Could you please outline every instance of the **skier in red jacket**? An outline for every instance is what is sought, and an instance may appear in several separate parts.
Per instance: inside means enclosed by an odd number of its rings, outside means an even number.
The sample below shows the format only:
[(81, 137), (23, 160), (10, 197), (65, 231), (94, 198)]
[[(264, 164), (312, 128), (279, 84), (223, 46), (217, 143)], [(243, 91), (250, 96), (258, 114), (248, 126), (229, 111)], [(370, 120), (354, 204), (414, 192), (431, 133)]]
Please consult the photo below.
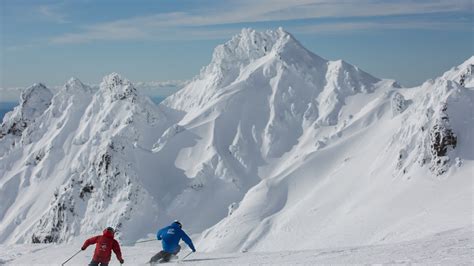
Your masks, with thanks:
[(121, 252), (119, 243), (114, 239), (115, 232), (113, 228), (109, 227), (103, 231), (103, 236), (100, 235), (87, 239), (82, 246), (81, 250), (85, 250), (88, 246), (92, 244), (96, 244), (96, 245), (92, 261), (90, 262), (89, 266), (107, 266), (111, 258), (111, 251), (113, 250), (117, 258), (122, 265), (124, 262)]

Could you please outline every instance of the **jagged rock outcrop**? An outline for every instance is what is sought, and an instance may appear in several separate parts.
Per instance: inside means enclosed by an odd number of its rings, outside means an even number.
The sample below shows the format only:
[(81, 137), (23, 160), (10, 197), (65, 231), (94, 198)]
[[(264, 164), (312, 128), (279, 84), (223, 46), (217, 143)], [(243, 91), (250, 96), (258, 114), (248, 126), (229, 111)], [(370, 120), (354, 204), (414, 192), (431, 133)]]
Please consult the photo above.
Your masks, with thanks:
[(395, 116), (401, 114), (402, 112), (406, 110), (408, 103), (405, 99), (403, 95), (398, 92), (395, 92), (392, 97), (391, 99), (392, 115)]
[[(424, 83), (410, 101), (413, 106), (409, 112), (403, 110), (401, 116), (403, 124), (398, 133), (394, 135), (392, 144), (403, 143), (398, 156), (396, 169), (404, 176), (413, 166), (428, 166), (431, 173), (438, 176), (446, 173), (453, 166), (462, 166), (461, 160), (457, 151), (459, 134), (468, 134), (469, 129), (463, 129), (463, 125), (469, 121), (462, 117), (464, 114), (458, 110), (470, 105), (472, 88), (463, 86), (459, 81), (460, 77), (472, 87), (471, 76), (465, 75), (474, 61), (474, 57), (472, 57), (459, 66), (451, 69), (435, 80), (430, 80)], [(399, 110), (407, 109), (403, 96), (396, 93), (392, 97), (392, 111), (394, 115), (399, 114)], [(458, 121), (464, 121), (455, 123), (458, 128), (452, 127), (451, 122), (452, 116)]]
[(459, 80), (459, 84), (463, 87), (467, 86), (466, 85), (466, 81), (468, 80), (472, 80), (472, 76), (474, 68), (474, 64), (469, 64), (466, 68), (465, 72), (460, 75)]
[(455, 149), (457, 144), (457, 139), (456, 135), (453, 131), (449, 124), (449, 118), (446, 111), (448, 107), (446, 103), (442, 103), (439, 109), (435, 115), (435, 120), (429, 132), (430, 136), (430, 146), (431, 158), (432, 158), (430, 167), (431, 171), (437, 175), (440, 175), (446, 172), (449, 165), (448, 164), (450, 160), (448, 153), (448, 149)]

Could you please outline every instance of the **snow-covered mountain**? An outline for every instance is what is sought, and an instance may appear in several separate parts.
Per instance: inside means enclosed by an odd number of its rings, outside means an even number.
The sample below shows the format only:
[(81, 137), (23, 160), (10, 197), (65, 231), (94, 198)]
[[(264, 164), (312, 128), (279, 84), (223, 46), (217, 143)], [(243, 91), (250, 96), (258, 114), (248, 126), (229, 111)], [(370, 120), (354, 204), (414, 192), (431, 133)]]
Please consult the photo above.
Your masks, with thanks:
[[(120, 229), (129, 222), (138, 226), (141, 222), (153, 224), (154, 220), (148, 216), (142, 219), (143, 215), (155, 216), (156, 207), (151, 195), (144, 190), (140, 177), (144, 178), (136, 160), (146, 159), (146, 154), (139, 147), (152, 145), (155, 134), (159, 135), (167, 125), (167, 119), (149, 99), (139, 96), (131, 83), (115, 73), (105, 77), (97, 93), (76, 79), (72, 79), (46, 104), (50, 107), (36, 110), (44, 112), (35, 116), (35, 120), (28, 125), (21, 135), (7, 133), (2, 141), (4, 152), (0, 163), (2, 171), (1, 190), (2, 209), (1, 238), (8, 242), (54, 242), (66, 240), (73, 236), (98, 230), (105, 224), (112, 224)], [(31, 88), (37, 94), (48, 95), (44, 86)], [(12, 114), (24, 113), (22, 103)], [(8, 125), (10, 121), (7, 116), (3, 125)], [(149, 208), (149, 214), (138, 206)], [(22, 93), (22, 98), (29, 94)]]
[(308, 51), (288, 33), (282, 30), (259, 32), (245, 28), (240, 34), (215, 49), (211, 63), (182, 89), (157, 106), (137, 91), (132, 83), (116, 74), (106, 76), (97, 91), (72, 78), (55, 96), (44, 86), (36, 85), (22, 93), (22, 104), (5, 118), (1, 128), (0, 151), (0, 242), (5, 244), (28, 242), (59, 242), (97, 232), (106, 226), (116, 226), (123, 241), (132, 241), (145, 236), (178, 217), (189, 232), (201, 233), (198, 250), (244, 251), (249, 250), (291, 250), (344, 245), (357, 245), (408, 240), (446, 230), (470, 225), (472, 212), (473, 128), (472, 104), (474, 99), (473, 58), (417, 88), (403, 89), (395, 81), (379, 79), (343, 61), (328, 61)]
[[(278, 160), (263, 168), (270, 169), (260, 183), (250, 189), (238, 206), (229, 216), (202, 234), (200, 243), (203, 250), (242, 251), (294, 250), (403, 241), (419, 238), (433, 233), (472, 225), (472, 184), (474, 140), (474, 119), (473, 110), (474, 94), (471, 71), (474, 61), (472, 57), (466, 62), (435, 80), (431, 80), (416, 88), (404, 89), (386, 87), (377, 89), (371, 94), (358, 94), (347, 98), (343, 107), (338, 114), (343, 119), (334, 127), (321, 127), (315, 124), (302, 135), (295, 146)], [(459, 79), (449, 79), (445, 77), (461, 77), (460, 73), (466, 73), (463, 88)]]
[(46, 88), (43, 84), (39, 83), (28, 88), (21, 94), (19, 106), (14, 111), (10, 112), (6, 115), (4, 123), (1, 126), (0, 137), (8, 135), (20, 136), (25, 128), (26, 128), (49, 107), (53, 95), (50, 90)]

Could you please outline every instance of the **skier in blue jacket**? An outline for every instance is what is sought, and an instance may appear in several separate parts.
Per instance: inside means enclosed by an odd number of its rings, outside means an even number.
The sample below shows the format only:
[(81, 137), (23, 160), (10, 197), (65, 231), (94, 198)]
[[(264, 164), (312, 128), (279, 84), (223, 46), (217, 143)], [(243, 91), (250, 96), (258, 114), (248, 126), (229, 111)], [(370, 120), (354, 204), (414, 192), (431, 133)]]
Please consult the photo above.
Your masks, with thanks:
[(182, 229), (182, 225), (177, 219), (169, 226), (165, 227), (161, 229), (157, 232), (157, 239), (162, 241), (163, 250), (156, 254), (150, 259), (150, 263), (158, 262), (168, 262), (172, 255), (177, 255), (181, 249), (179, 242), (182, 239), (190, 248), (194, 252), (196, 251), (191, 239), (189, 237)]

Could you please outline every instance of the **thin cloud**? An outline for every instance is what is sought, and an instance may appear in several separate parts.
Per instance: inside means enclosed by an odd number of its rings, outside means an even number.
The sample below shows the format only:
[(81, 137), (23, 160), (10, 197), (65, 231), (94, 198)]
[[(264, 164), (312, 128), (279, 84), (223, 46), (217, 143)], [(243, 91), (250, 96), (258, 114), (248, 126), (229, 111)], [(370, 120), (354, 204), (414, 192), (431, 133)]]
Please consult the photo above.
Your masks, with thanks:
[(14, 45), (8, 46), (4, 49), (6, 49), (6, 51), (13, 52), (25, 50), (30, 48), (35, 47), (35, 44), (33, 44), (29, 43), (31, 44), (19, 45)]
[(290, 27), (291, 32), (307, 34), (322, 33), (335, 33), (371, 30), (398, 30), (402, 29), (407, 30), (411, 29), (426, 30), (460, 30), (469, 29), (472, 25), (468, 22), (447, 22), (425, 21), (399, 21), (395, 22), (353, 22), (331, 23), (316, 24), (294, 27)]
[(472, 11), (470, 0), (460, 0), (416, 1), (384, 1), (362, 0), (296, 0), (292, 1), (272, 0), (258, 1), (259, 5), (255, 5), (252, 1), (245, 1), (246, 8), (253, 11), (244, 20), (235, 22), (254, 22), (303, 19), (326, 18), (341, 18), (391, 16), (400, 15), (426, 14), (444, 12)]
[(38, 7), (38, 12), (42, 17), (44, 19), (58, 23), (62, 24), (64, 23), (68, 23), (70, 22), (66, 19), (66, 15), (62, 12), (60, 11), (58, 6), (50, 5), (42, 5)]
[[(211, 29), (215, 26), (232, 27), (239, 23), (246, 23), (286, 21), (305, 19), (340, 18), (355, 18), (360, 17), (365, 18), (449, 12), (465, 12), (470, 10), (470, 0), (446, 0), (413, 2), (415, 1), (379, 1), (367, 0), (363, 1), (345, 0), (324, 1), (320, 0), (268, 0), (258, 1), (243, 0), (239, 1), (230, 1), (225, 5), (221, 5), (219, 9), (211, 8), (181, 12), (164, 13), (141, 17), (130, 18), (81, 27), (78, 32), (68, 33), (51, 38), (50, 42), (55, 44), (84, 43), (96, 41), (148, 39), (161, 40), (171, 39), (220, 38), (224, 33), (228, 33), (229, 29), (219, 30)], [(367, 29), (373, 28), (373, 23), (355, 23), (356, 27), (362, 28), (365, 24)], [(342, 30), (341, 23), (336, 22), (332, 27)], [(411, 27), (417, 28), (421, 25), (414, 23)], [(411, 23), (406, 23), (405, 27), (410, 28)]]

